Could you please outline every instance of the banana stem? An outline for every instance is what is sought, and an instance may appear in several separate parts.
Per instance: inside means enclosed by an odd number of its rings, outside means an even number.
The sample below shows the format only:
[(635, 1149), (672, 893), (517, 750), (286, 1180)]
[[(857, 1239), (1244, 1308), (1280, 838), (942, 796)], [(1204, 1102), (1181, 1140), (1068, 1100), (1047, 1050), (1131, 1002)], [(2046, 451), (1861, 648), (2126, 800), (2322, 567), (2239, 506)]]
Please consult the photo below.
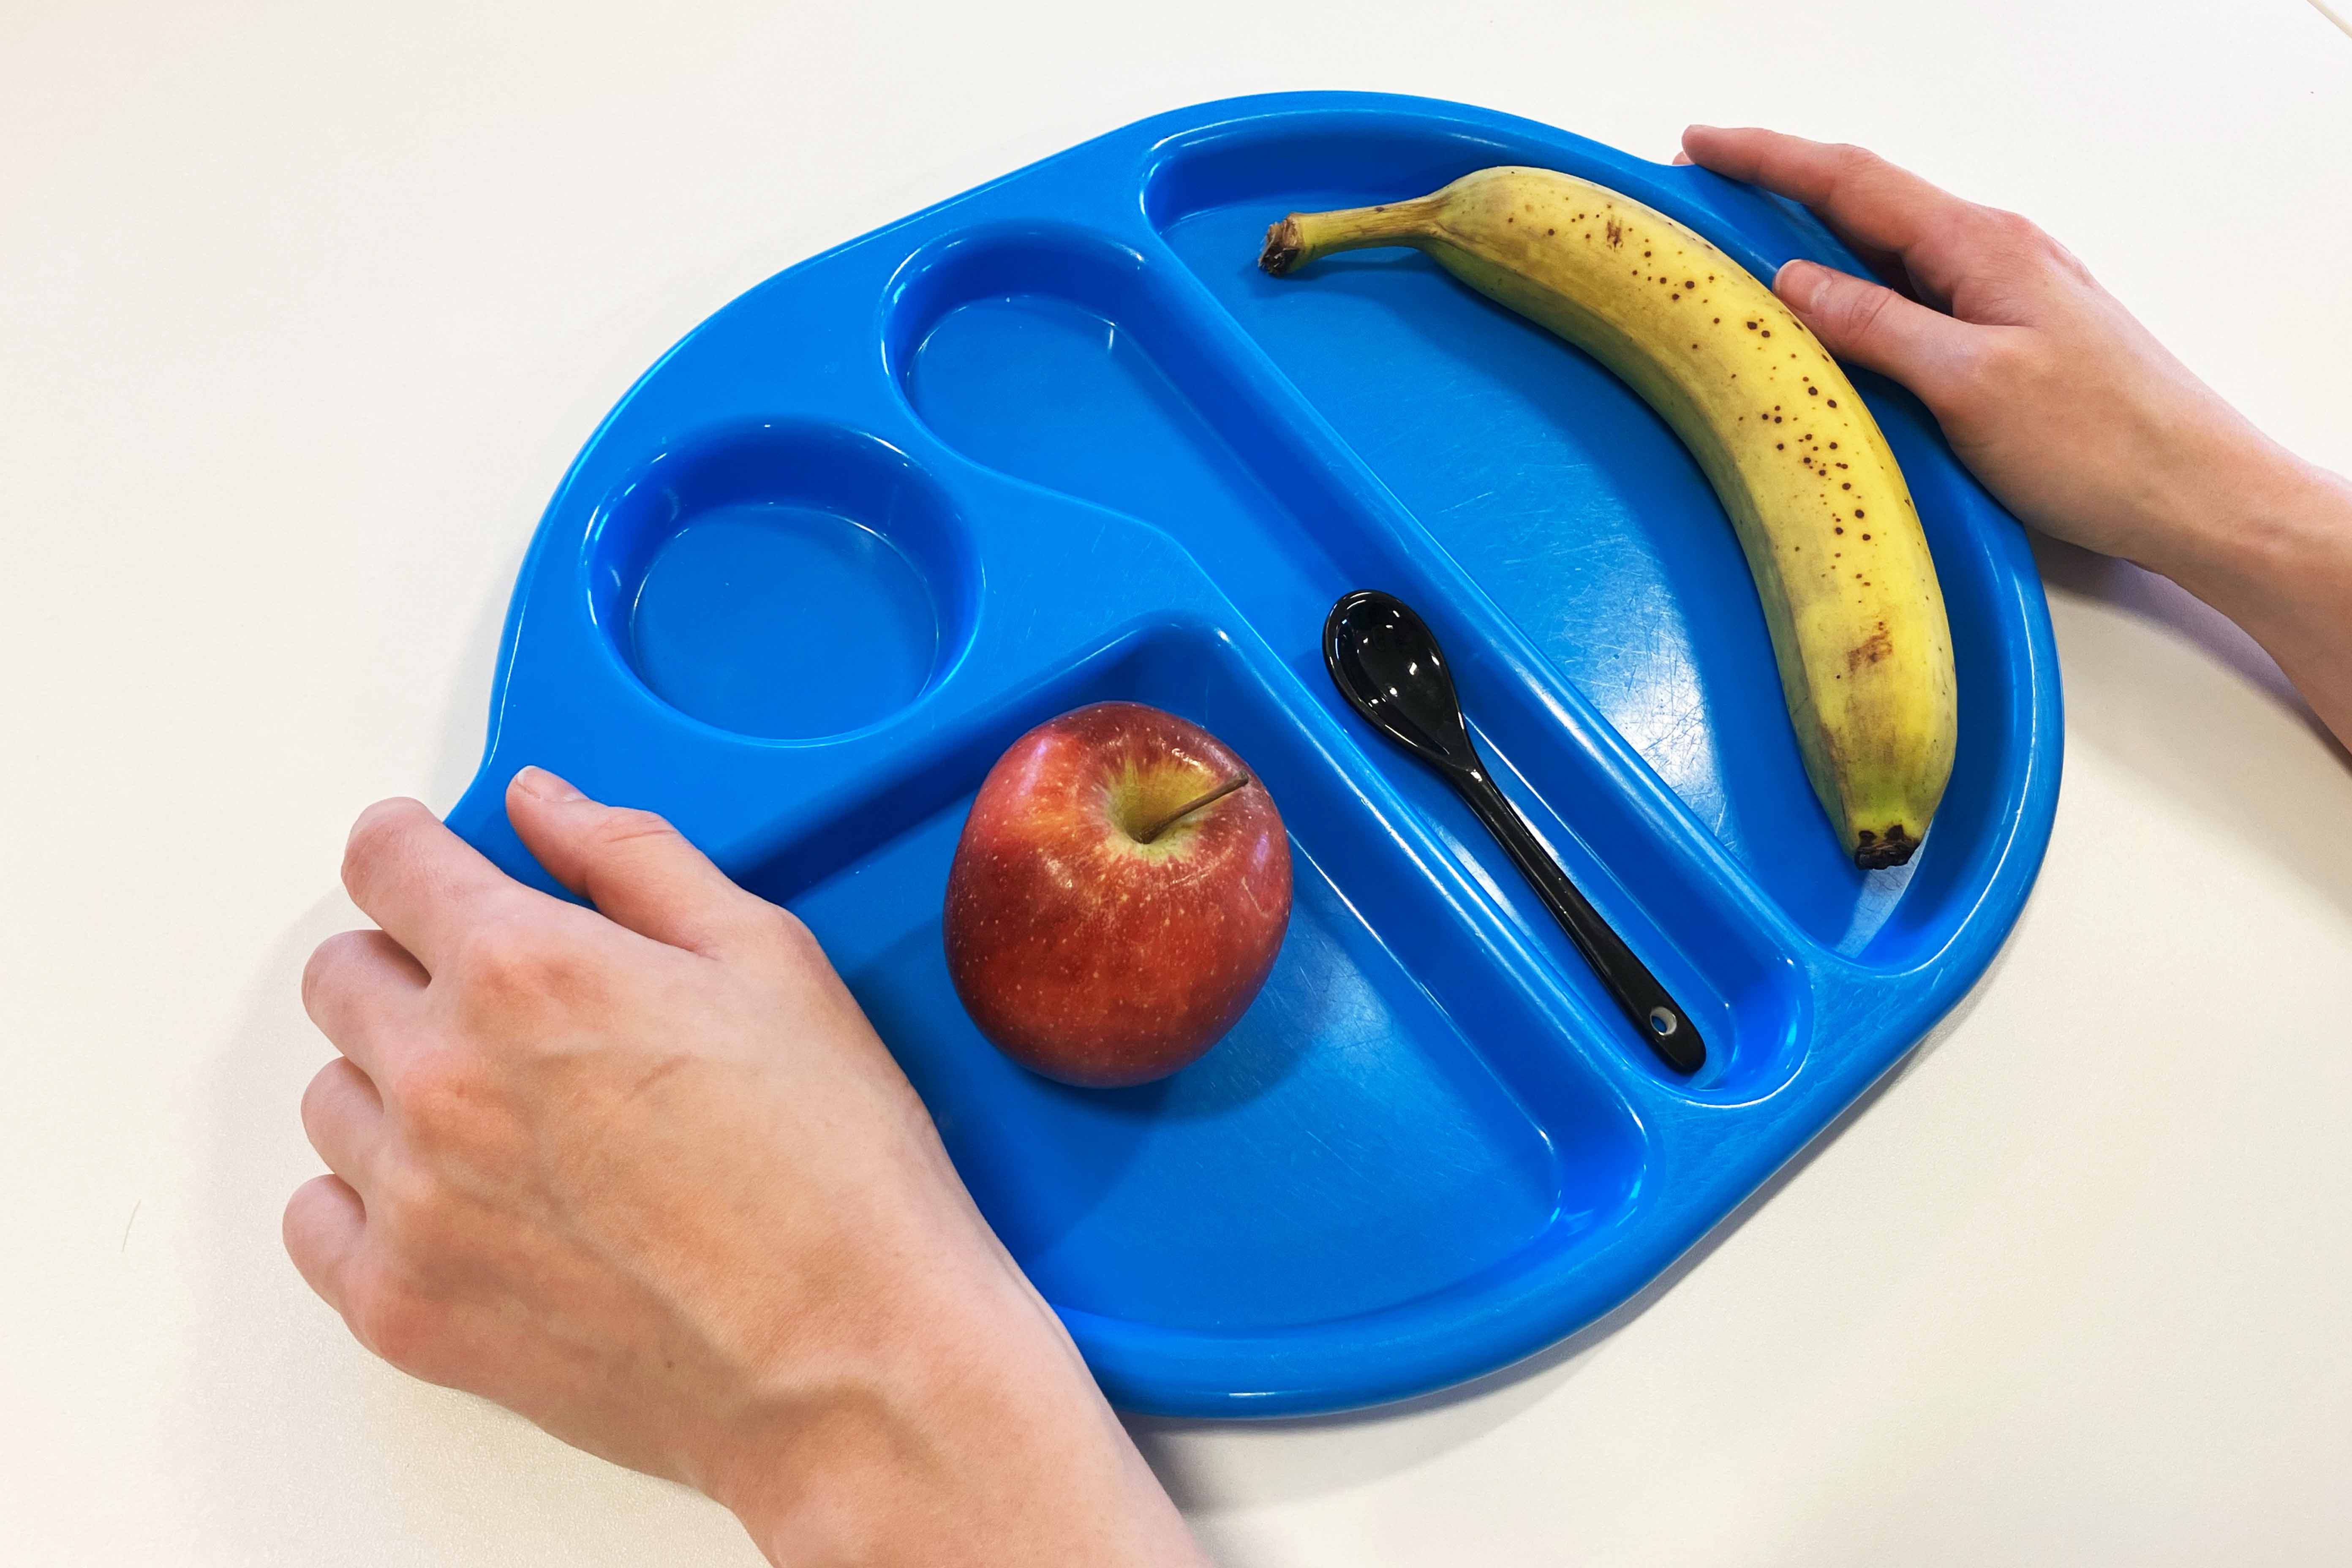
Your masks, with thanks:
[(1340, 251), (1382, 246), (1415, 245), (1428, 233), (1430, 197), (1410, 201), (1313, 214), (1294, 213), (1269, 227), (1258, 265), (1273, 276), (1285, 276), (1318, 258)]

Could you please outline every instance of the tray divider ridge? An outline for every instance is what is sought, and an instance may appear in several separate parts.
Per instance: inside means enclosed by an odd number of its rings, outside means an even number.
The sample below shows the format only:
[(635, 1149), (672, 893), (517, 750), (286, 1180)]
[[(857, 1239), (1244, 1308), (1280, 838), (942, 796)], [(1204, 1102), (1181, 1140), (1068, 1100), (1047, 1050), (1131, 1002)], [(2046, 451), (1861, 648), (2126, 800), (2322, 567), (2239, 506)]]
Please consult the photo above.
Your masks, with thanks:
[[(1567, 740), (1560, 753), (1597, 774), (1629, 801), (1655, 846), (1678, 865), (1677, 883), (1700, 891), (1776, 961), (1806, 976), (1825, 955), (1769, 898), (1649, 764), (1565, 678), (1421, 524), (1264, 350), (1155, 231), (1147, 246), (1156, 289), (1165, 293), (1170, 312), (1198, 336), (1187, 348), (1217, 379), (1241, 388), (1266, 426), (1265, 441), (1276, 455), (1255, 458), (1262, 479), (1297, 513), (1329, 512), (1369, 540), (1380, 571), (1396, 574), (1412, 597), (1469, 635), (1449, 651), (1460, 672), (1495, 660), (1506, 679), (1481, 683), (1507, 695), (1514, 687), (1538, 694), (1542, 720)], [(1571, 836), (1613, 884), (1618, 879), (1606, 860), (1538, 794), (1532, 803)], [(1350, 729), (1345, 738), (1360, 758), (1379, 757), (1381, 742)], [(1312, 689), (1317, 705), (1328, 710), (1337, 700), (1319, 686)], [(1507, 776), (1506, 788), (1528, 806), (1526, 788)], [(1619, 885), (1620, 899), (1632, 902), (1633, 893)], [(1353, 586), (1399, 586), (1395, 580)]]

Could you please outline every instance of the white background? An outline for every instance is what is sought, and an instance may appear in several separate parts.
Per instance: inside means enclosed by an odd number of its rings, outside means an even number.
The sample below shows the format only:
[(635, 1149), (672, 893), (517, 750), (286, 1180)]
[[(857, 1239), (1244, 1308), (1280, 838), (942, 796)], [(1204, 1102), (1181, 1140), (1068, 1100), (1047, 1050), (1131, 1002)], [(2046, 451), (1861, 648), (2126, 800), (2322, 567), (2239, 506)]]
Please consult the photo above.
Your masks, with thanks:
[[(1760, 122), (1873, 144), (1952, 186), (2043, 219), (2198, 369), (2300, 451), (2352, 468), (2352, 39), (2301, 0), (1815, 0), (1499, 5), (1276, 3), (680, 7), (7, 3), (0, 10), (0, 1561), (47, 1564), (751, 1564), (753, 1552), (716, 1508), (565, 1449), (505, 1414), (374, 1364), (298, 1282), (277, 1241), (282, 1199), (313, 1170), (295, 1102), (326, 1048), (299, 1014), (295, 978), (310, 946), (353, 918), (334, 880), (347, 820), (380, 795), (451, 804), (475, 763), (501, 612), (532, 522), (574, 450), (636, 374), (710, 310), (786, 263), (1146, 112), (1240, 91), (1344, 85), (1475, 100), (1664, 158), (1685, 119)], [(2352, 1541), (2352, 775), (2251, 647), (2161, 583), (2055, 547), (2044, 550), (2068, 698), (2065, 788), (2041, 887), (2001, 961), (1927, 1052), (1661, 1291), (1533, 1367), (1402, 1413), (1248, 1428), (1139, 1423), (1144, 1447), (1220, 1559), (1234, 1564), (2314, 1563)]]

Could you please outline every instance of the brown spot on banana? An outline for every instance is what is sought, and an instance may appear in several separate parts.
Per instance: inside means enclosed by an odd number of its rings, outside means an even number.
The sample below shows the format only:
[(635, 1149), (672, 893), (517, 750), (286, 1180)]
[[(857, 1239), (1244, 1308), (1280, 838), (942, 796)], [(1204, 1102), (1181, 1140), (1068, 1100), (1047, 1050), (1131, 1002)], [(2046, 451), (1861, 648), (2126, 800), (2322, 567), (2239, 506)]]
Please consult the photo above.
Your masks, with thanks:
[(1847, 672), (1852, 673), (1891, 656), (1894, 650), (1890, 636), (1882, 625), (1864, 641), (1846, 651)]

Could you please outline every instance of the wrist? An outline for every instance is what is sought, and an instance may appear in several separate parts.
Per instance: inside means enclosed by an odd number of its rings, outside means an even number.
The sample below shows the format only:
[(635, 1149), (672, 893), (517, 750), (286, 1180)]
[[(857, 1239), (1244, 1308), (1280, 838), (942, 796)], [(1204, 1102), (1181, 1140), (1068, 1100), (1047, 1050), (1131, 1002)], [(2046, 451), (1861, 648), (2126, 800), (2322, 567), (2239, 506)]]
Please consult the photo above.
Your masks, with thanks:
[(2345, 573), (2347, 558), (2347, 514), (2352, 493), (2343, 481), (2250, 431), (2252, 439), (2198, 466), (2192, 479), (2169, 492), (2161, 523), (2149, 529), (2147, 546), (2132, 553), (2137, 564), (2166, 576), (2262, 637), (2263, 626), (2298, 612), (2297, 606)]
[(919, 1515), (953, 1486), (958, 1447), (983, 1415), (997, 1383), (991, 1363), (1001, 1356), (1027, 1362), (1038, 1354), (1035, 1338), (996, 1300), (941, 1301), (927, 1288), (902, 1281), (858, 1293), (876, 1309), (863, 1315), (851, 1308), (840, 1322), (783, 1324), (785, 1341), (728, 1422), (701, 1488), (733, 1512), (773, 1562), (801, 1563), (893, 1561), (893, 1538), (920, 1525)]
[(771, 1561), (795, 1565), (1074, 1560), (1107, 1563), (1186, 1560), (1150, 1547), (1157, 1540), (1185, 1541), (1181, 1522), (1134, 1451), (1056, 1319), (1010, 1265), (972, 1259), (954, 1280), (930, 1279), (864, 1299), (891, 1302), (876, 1319), (856, 1324), (830, 1349), (796, 1340), (788, 1373), (772, 1379), (751, 1402), (703, 1489), (735, 1513)]

